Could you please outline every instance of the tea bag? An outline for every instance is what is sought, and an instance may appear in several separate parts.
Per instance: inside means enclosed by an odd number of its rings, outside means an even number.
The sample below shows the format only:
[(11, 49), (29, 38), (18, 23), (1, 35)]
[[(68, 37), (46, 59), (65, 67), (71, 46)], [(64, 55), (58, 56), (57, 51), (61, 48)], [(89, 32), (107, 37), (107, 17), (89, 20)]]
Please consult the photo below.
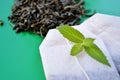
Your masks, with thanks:
[(101, 39), (95, 36), (95, 35), (83, 28), (79, 25), (80, 26), (74, 26), (74, 28), (75, 28), (81, 32), (86, 36), (84, 37), (89, 37), (96, 38), (95, 43), (104, 53), (106, 56), (108, 60), (111, 65), (111, 67), (109, 67), (98, 62), (92, 58), (84, 51), (77, 57), (74, 57), (70, 55), (70, 51), (73, 44), (66, 39), (55, 29), (49, 30), (49, 31), (46, 37), (40, 46), (40, 53), (42, 60), (43, 65), (46, 77), (47, 80), (120, 80), (119, 74), (118, 73), (115, 67), (110, 55)]
[(81, 26), (83, 26), (83, 28), (88, 30), (95, 34), (95, 35), (99, 37), (104, 41), (105, 45), (107, 48), (110, 54), (111, 55), (114, 62), (120, 74), (120, 17), (107, 15), (103, 14), (100, 14), (98, 13), (96, 14), (84, 22)]

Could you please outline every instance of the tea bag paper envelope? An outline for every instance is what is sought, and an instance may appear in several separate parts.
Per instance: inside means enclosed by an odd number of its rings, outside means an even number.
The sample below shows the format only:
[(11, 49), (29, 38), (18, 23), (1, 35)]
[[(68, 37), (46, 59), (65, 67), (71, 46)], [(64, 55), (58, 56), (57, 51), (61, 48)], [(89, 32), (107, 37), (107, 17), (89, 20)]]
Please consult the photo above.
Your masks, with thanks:
[(115, 67), (111, 58), (104, 44), (101, 39), (97, 37), (90, 32), (86, 30), (79, 26), (77, 26), (73, 27), (79, 30), (87, 37), (91, 37), (96, 38), (95, 42), (105, 54), (106, 55), (108, 60), (111, 65), (111, 67), (109, 67), (98, 62), (86, 54), (86, 53), (84, 50), (78, 57), (74, 57), (70, 55), (70, 51), (71, 47), (73, 44), (67, 40), (55, 29), (50, 30), (47, 35), (43, 42), (42, 43), (40, 47), (40, 52), (44, 69), (46, 77), (47, 80), (120, 80), (120, 78)]
[(96, 14), (87, 20), (81, 25), (85, 27), (82, 27), (90, 31), (96, 35), (97, 36), (101, 38), (105, 44), (105, 45), (107, 48), (117, 68), (120, 73), (120, 17), (107, 15), (96, 13), (98, 14)]

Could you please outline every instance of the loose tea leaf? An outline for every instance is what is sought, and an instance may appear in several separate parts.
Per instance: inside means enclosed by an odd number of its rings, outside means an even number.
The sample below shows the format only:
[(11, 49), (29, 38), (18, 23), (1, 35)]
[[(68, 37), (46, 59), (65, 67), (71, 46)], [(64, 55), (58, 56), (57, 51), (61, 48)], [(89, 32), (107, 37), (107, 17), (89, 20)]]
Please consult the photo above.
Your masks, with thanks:
[(61, 26), (57, 27), (57, 31), (58, 29), (60, 33), (66, 38), (71, 41), (75, 43), (76, 44), (72, 47), (71, 51), (71, 55), (74, 56), (78, 55), (84, 48), (85, 50), (90, 57), (91, 55), (91, 57), (99, 62), (100, 62), (108, 66), (110, 66), (110, 65), (105, 55), (104, 54), (96, 44), (94, 44), (94, 39), (92, 38), (85, 38), (84, 35), (70, 26), (68, 26), (64, 25), (66, 26)]
[(0, 20), (0, 26), (3, 26), (4, 23), (3, 20)]
[(82, 42), (84, 38), (84, 37), (80, 32), (75, 29), (72, 28), (72, 27), (65, 25), (66, 26), (61, 26), (56, 28), (60, 31), (61, 35), (62, 33), (64, 37), (73, 42), (78, 43), (82, 43)]
[(85, 16), (85, 10), (83, 6), (84, 4), (84, 0), (80, 0), (80, 2), (76, 3), (75, 0), (15, 0), (15, 3), (13, 8), (12, 9), (12, 15), (10, 16), (8, 16), (8, 18), (10, 21), (10, 22), (15, 24), (15, 26), (13, 26), (13, 29), (17, 31), (15, 32), (21, 32), (25, 31), (34, 32), (32, 33), (40, 34), (42, 36), (46, 36), (47, 33), (49, 29), (57, 28), (56, 27), (56, 26), (68, 24), (66, 25), (75, 25), (78, 19), (79, 21), (84, 14)]

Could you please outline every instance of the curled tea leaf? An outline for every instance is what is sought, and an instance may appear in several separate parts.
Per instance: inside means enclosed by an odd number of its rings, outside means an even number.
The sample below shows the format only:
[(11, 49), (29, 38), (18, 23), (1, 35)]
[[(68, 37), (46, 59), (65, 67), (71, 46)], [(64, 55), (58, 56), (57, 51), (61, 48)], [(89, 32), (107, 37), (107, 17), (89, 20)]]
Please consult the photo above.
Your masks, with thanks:
[(0, 26), (3, 26), (4, 23), (3, 20), (0, 20)]
[[(84, 15), (83, 13), (85, 9), (83, 5), (84, 5), (84, 0), (80, 0), (80, 1), (78, 0), (78, 2), (77, 4), (75, 0), (15, 0), (15, 3), (11, 11), (12, 11), (12, 15), (7, 17), (9, 18), (7, 19), (11, 20), (11, 23), (15, 24), (15, 26), (14, 30), (16, 30), (18, 32), (32, 32), (36, 34), (38, 34), (45, 37), (47, 33), (50, 30), (48, 29), (52, 29), (56, 28), (56, 26), (68, 24), (66, 25), (72, 25), (70, 26), (77, 24), (77, 21), (81, 19)], [(23, 25), (20, 24), (22, 23)]]

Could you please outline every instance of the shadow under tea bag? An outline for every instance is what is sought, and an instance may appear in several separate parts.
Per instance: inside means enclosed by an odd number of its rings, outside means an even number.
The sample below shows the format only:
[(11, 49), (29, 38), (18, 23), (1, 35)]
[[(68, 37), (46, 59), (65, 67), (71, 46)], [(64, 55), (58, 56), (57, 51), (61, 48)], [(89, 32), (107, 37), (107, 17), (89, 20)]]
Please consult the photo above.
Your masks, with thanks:
[(112, 67), (109, 67), (98, 62), (92, 58), (84, 51), (78, 56), (76, 57), (71, 56), (70, 53), (71, 47), (73, 44), (65, 39), (56, 29), (49, 30), (49, 31), (46, 37), (40, 46), (40, 52), (44, 69), (46, 77), (47, 80), (120, 80), (119, 74), (118, 73), (114, 65), (110, 55), (101, 39), (97, 37), (93, 34), (90, 32), (79, 26), (75, 26), (73, 27), (77, 29), (85, 35), (85, 37), (89, 37), (96, 38), (95, 43), (104, 53), (106, 56), (111, 66)]

